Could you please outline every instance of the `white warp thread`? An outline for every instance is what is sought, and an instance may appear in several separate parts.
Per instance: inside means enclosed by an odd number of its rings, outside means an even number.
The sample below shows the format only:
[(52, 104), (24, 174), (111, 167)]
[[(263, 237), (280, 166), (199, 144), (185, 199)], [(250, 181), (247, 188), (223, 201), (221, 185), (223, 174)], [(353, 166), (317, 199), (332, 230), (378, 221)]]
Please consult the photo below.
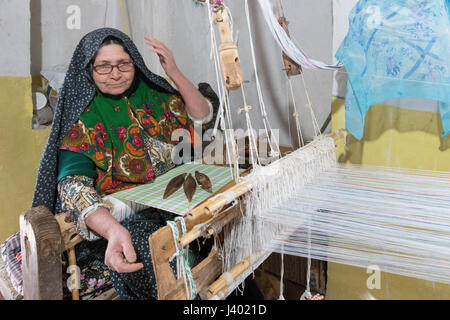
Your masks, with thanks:
[(450, 187), (450, 173), (415, 170), (384, 168), (340, 164), (334, 166), (297, 191), (289, 200), (284, 203), (266, 210), (263, 220), (284, 223), (285, 228), (281, 234), (273, 239), (269, 246), (272, 250), (294, 255), (366, 268), (372, 265), (378, 266), (381, 271), (438, 282), (450, 283)]
[(289, 154), (264, 167), (257, 167), (243, 179), (253, 185), (252, 191), (244, 196), (245, 212), (233, 222), (224, 227), (225, 240), (223, 246), (224, 270), (228, 270), (254, 252), (264, 250), (273, 238), (286, 227), (275, 221), (267, 221), (262, 218), (265, 212), (270, 208), (281, 204), (285, 201), (300, 188), (315, 177), (335, 164), (334, 142), (332, 138), (319, 137), (308, 145)]

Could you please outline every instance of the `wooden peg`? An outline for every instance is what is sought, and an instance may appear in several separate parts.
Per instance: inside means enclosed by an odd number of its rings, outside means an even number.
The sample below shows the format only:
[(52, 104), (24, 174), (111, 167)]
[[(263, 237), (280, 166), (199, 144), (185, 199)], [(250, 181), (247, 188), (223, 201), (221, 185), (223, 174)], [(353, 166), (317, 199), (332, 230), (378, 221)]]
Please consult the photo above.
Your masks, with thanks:
[[(80, 276), (77, 273), (76, 266), (77, 268), (76, 259), (75, 248), (73, 247), (69, 249), (68, 250), (69, 265), (73, 267), (71, 271), (72, 281), (72, 300), (80, 300), (79, 294), (79, 290), (77, 286), (73, 287), (75, 280), (75, 284), (78, 284), (79, 280), (78, 277)], [(75, 279), (72, 278), (76, 277), (75, 278)]]
[(229, 17), (227, 8), (224, 5), (223, 8), (216, 13), (215, 22), (217, 24), (221, 41), (219, 48), (219, 52), (223, 73), (224, 80), (227, 88), (230, 90), (235, 90), (241, 87), (243, 78), (237, 46), (233, 42), (229, 22)]
[[(283, 52), (282, 55), (286, 73), (288, 77), (298, 75), (302, 73), (302, 69), (301, 66), (296, 63)], [(285, 31), (288, 36), (289, 38), (290, 36), (288, 28), (288, 22), (284, 16), (280, 16), (278, 21)]]

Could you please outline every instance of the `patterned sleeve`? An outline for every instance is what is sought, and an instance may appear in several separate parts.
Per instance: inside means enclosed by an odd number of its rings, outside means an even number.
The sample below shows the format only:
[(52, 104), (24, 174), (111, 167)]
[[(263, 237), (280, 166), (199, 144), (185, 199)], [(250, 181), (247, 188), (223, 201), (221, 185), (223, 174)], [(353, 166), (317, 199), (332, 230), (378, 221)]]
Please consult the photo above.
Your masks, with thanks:
[[(164, 117), (167, 118), (160, 122), (165, 142), (171, 142), (171, 134), (173, 130), (180, 128), (188, 130), (191, 137), (191, 142), (196, 141), (202, 141), (203, 133), (214, 126), (215, 121), (212, 121), (217, 115), (220, 103), (219, 99), (209, 84), (205, 83), (199, 83), (198, 88), (199, 92), (206, 98), (210, 111), (206, 117), (202, 119), (195, 119), (187, 113), (184, 102), (179, 94), (170, 95), (166, 95), (167, 107), (163, 103)], [(201, 132), (197, 132), (193, 129), (197, 125), (201, 125)], [(193, 140), (194, 135), (201, 134), (202, 135)]]
[(218, 110), (220, 105), (220, 101), (217, 95), (212, 88), (208, 83), (199, 83), (198, 85), (198, 89), (202, 95), (206, 98), (210, 107), (210, 113), (207, 117), (206, 119), (203, 119), (202, 128), (203, 132), (214, 127), (215, 121), (211, 121), (217, 118)]
[(108, 209), (111, 213), (111, 208), (109, 204), (104, 201), (94, 188), (94, 179), (86, 176), (67, 176), (58, 183), (58, 193), (61, 200), (63, 210), (69, 212), (71, 219), (76, 225), (78, 231), (83, 238), (90, 241), (101, 239), (101, 237), (92, 230), (88, 228), (85, 222), (86, 218), (102, 207)]
[(208, 115), (201, 119), (197, 119), (192, 116), (188, 113), (188, 117), (195, 123), (202, 124), (207, 123), (211, 121), (213, 116), (213, 107), (211, 102), (206, 97), (207, 104), (208, 102), (209, 111)]

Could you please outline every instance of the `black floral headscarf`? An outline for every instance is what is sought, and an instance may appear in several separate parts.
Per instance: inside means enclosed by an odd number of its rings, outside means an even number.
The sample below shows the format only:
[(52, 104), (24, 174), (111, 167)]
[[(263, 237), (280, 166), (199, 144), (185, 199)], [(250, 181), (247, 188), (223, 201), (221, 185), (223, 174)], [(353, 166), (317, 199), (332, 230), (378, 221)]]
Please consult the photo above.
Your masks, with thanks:
[(32, 203), (32, 207), (43, 205), (56, 214), (61, 209), (56, 196), (58, 168), (58, 150), (66, 134), (95, 96), (96, 87), (91, 78), (88, 66), (104, 39), (111, 36), (121, 40), (144, 79), (159, 90), (170, 93), (178, 93), (175, 89), (163, 78), (151, 72), (146, 66), (143, 59), (132, 40), (125, 34), (117, 29), (109, 28), (101, 28), (89, 33), (82, 38), (75, 50), (66, 75), (63, 86), (59, 93), (59, 97), (48, 139), (41, 158), (37, 176), (35, 191)]

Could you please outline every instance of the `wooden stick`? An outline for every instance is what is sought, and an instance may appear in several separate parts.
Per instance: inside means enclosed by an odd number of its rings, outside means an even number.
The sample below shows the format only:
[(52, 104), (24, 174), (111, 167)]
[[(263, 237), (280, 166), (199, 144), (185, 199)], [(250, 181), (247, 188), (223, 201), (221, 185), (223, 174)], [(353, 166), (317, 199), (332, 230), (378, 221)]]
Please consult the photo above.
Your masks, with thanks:
[(239, 56), (237, 46), (233, 42), (229, 22), (229, 16), (227, 8), (223, 5), (223, 10), (216, 12), (215, 22), (218, 27), (221, 43), (218, 48), (222, 67), (223, 75), (226, 87), (230, 90), (235, 90), (241, 87), (242, 83), (241, 79), (243, 79)]
[[(79, 280), (78, 277), (80, 276), (77, 274), (77, 270), (76, 268), (72, 268), (71, 272), (72, 286), (72, 300), (79, 300), (79, 290), (77, 286), (73, 286), (75, 280), (75, 284), (78, 284)], [(69, 266), (72, 266), (77, 267), (76, 260), (75, 250), (74, 247), (67, 249), (69, 261)]]
[(251, 263), (251, 256), (250, 256), (240, 262), (227, 272), (223, 274), (213, 283), (208, 287), (208, 292), (212, 295), (216, 295), (220, 292), (227, 288), (229, 285), (230, 280), (234, 281), (246, 270), (250, 267)]
[(213, 234), (213, 226), (219, 224), (219, 223), (224, 225), (228, 223), (237, 216), (238, 212), (239, 212), (239, 208), (235, 207), (231, 207), (222, 211), (208, 220), (203, 223), (194, 226), (192, 229), (179, 239), (179, 247), (182, 248), (189, 244), (206, 233), (209, 236)]

